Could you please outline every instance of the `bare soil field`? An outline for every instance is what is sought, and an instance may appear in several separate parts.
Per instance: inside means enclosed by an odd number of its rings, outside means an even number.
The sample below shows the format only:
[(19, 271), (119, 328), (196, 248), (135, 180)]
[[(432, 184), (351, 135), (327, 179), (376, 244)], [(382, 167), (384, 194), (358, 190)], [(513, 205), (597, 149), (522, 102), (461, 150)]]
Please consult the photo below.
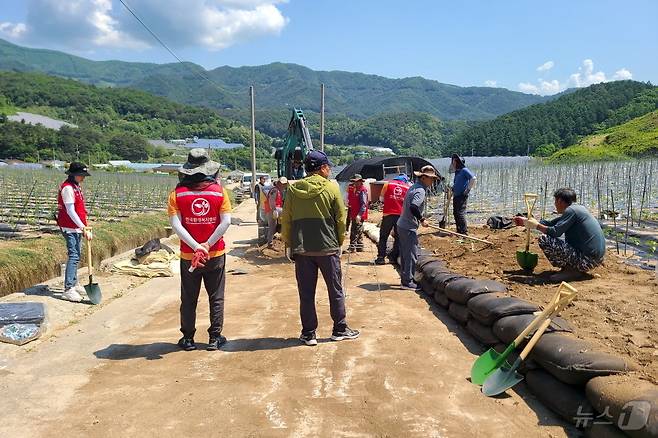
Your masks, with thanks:
[[(571, 282), (579, 291), (578, 299), (561, 314), (574, 324), (578, 338), (595, 341), (602, 345), (602, 349), (632, 358), (641, 368), (641, 375), (654, 383), (658, 383), (658, 286), (653, 272), (627, 265), (614, 251), (609, 249), (603, 266), (596, 268), (590, 278)], [(522, 228), (507, 230), (493, 230), (481, 227), (471, 227), (469, 235), (491, 241), (494, 245), (490, 247), (453, 237), (440, 237), (435, 233), (426, 232), (420, 239), (422, 246), (444, 260), (453, 271), (474, 277), (501, 281), (508, 286), (509, 295), (525, 299), (541, 305), (547, 303), (555, 292), (556, 286), (548, 281), (549, 275), (558, 271), (550, 265), (535, 242), (531, 243), (530, 251), (539, 254), (539, 262), (534, 275), (526, 275), (517, 265), (515, 252), (525, 246), (525, 234)]]

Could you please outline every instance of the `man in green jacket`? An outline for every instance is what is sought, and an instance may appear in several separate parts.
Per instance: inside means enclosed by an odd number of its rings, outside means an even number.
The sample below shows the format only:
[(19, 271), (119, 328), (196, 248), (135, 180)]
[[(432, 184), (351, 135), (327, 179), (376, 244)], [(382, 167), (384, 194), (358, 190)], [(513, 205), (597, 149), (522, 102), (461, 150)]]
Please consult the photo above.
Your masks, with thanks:
[(338, 186), (328, 180), (331, 173), (331, 163), (324, 152), (312, 150), (307, 155), (304, 161), (307, 177), (289, 186), (281, 218), (281, 238), (291, 251), (295, 264), (295, 270), (300, 300), (300, 313), (302, 325), (300, 340), (307, 345), (317, 345), (316, 332), (318, 323), (315, 305), (315, 296), (319, 269), (325, 281), (328, 290), (331, 316), (333, 321), (332, 341), (357, 338), (360, 333), (356, 330), (350, 329), (347, 324), (340, 260), (341, 247), (343, 243), (346, 225), (346, 216), (345, 207)]

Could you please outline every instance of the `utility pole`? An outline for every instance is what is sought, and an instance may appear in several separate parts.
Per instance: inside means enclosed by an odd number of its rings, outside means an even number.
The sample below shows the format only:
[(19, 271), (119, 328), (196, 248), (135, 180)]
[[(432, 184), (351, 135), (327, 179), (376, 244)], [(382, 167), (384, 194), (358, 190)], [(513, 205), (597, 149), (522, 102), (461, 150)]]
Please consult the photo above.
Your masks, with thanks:
[(320, 150), (324, 152), (324, 122), (325, 100), (325, 87), (323, 82), (321, 85), (321, 91), (320, 114)]
[(255, 190), (256, 176), (256, 151), (255, 128), (255, 115), (254, 92), (254, 87), (250, 86), (251, 115), (251, 165), (252, 173), (251, 184), (251, 188), (252, 194)]

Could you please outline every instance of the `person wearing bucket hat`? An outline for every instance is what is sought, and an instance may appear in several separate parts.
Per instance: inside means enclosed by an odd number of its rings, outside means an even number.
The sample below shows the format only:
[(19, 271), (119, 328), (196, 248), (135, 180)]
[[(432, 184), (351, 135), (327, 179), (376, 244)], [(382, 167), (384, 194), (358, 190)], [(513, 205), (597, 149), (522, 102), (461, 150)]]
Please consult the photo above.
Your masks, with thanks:
[(467, 235), (466, 208), (469, 194), (471, 190), (475, 185), (476, 181), (476, 177), (465, 165), (465, 160), (456, 154), (453, 154), (449, 172), (455, 174), (453, 186), (452, 190), (453, 194), (453, 212), (456, 224), (457, 232), (462, 234)]
[(187, 161), (179, 170), (179, 185), (169, 194), (168, 211), (172, 227), (180, 239), (181, 296), (180, 317), (180, 330), (183, 336), (177, 344), (186, 351), (197, 349), (193, 338), (196, 331), (196, 309), (200, 291), (201, 281), (203, 281), (209, 297), (210, 313), (209, 342), (207, 350), (211, 351), (218, 350), (227, 340), (222, 334), (224, 318), (225, 266), (225, 245), (223, 237), (231, 222), (231, 206), (228, 193), (217, 178), (220, 164), (211, 160), (206, 149), (196, 148), (189, 152)]
[(391, 263), (396, 265), (399, 254), (399, 243), (397, 235), (397, 222), (400, 216), (404, 199), (409, 188), (409, 179), (406, 174), (400, 174), (391, 180), (384, 183), (379, 199), (383, 206), (383, 216), (380, 228), (380, 233), (378, 245), (378, 253), (374, 263), (381, 265), (385, 264), (385, 260), (388, 238), (393, 230), (393, 237), (394, 241), (392, 249), (388, 256)]
[(418, 252), (418, 242), (417, 231), (420, 224), (424, 227), (429, 226), (422, 214), (425, 206), (426, 198), (426, 190), (441, 177), (432, 165), (427, 165), (422, 167), (420, 171), (414, 171), (415, 176), (419, 178), (416, 183), (410, 187), (405, 196), (402, 206), (402, 210), (397, 223), (397, 230), (399, 239), (400, 247), (401, 268), (400, 272), (401, 280), (401, 287), (405, 289), (416, 290), (420, 287), (414, 282), (413, 277), (415, 271)]
[(333, 321), (332, 340), (337, 341), (358, 338), (359, 332), (348, 327), (346, 319), (345, 297), (342, 285), (342, 278), (340, 260), (340, 249), (344, 239), (346, 215), (345, 208), (338, 185), (328, 180), (331, 173), (331, 163), (324, 152), (313, 150), (306, 155), (305, 165), (308, 176), (288, 186), (281, 218), (281, 237), (286, 246), (291, 252), (295, 265), (295, 271), (300, 301), (300, 317), (302, 325), (300, 341), (309, 346), (317, 346), (316, 331), (318, 324), (315, 298), (319, 269), (324, 279), (329, 297), (330, 314)]
[(348, 212), (351, 223), (350, 238), (350, 244), (347, 250), (349, 252), (361, 252), (364, 250), (363, 241), (363, 223), (368, 217), (368, 192), (364, 184), (365, 179), (359, 174), (355, 174), (350, 179), (353, 189), (348, 191)]
[(82, 191), (81, 184), (89, 174), (88, 168), (84, 163), (72, 162), (66, 172), (68, 177), (60, 186), (58, 193), (57, 223), (60, 228), (65, 240), (67, 248), (67, 263), (66, 263), (63, 299), (74, 302), (82, 301), (81, 293), (84, 293), (84, 288), (78, 283), (77, 272), (81, 256), (82, 239), (91, 240), (93, 236), (91, 230), (88, 226), (88, 213), (86, 209), (84, 196)]

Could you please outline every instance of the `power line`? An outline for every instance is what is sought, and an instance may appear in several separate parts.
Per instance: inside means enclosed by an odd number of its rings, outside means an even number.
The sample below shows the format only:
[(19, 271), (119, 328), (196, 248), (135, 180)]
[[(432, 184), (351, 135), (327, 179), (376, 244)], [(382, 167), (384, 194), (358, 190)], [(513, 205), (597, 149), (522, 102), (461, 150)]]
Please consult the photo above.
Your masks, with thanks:
[(202, 79), (208, 82), (218, 90), (218, 91), (222, 91), (221, 87), (216, 82), (212, 81), (209, 77), (202, 73), (197, 70), (193, 69), (170, 49), (143, 21), (126, 3), (124, 0), (118, 0), (134, 18), (152, 35), (157, 42), (161, 45), (180, 63)]

